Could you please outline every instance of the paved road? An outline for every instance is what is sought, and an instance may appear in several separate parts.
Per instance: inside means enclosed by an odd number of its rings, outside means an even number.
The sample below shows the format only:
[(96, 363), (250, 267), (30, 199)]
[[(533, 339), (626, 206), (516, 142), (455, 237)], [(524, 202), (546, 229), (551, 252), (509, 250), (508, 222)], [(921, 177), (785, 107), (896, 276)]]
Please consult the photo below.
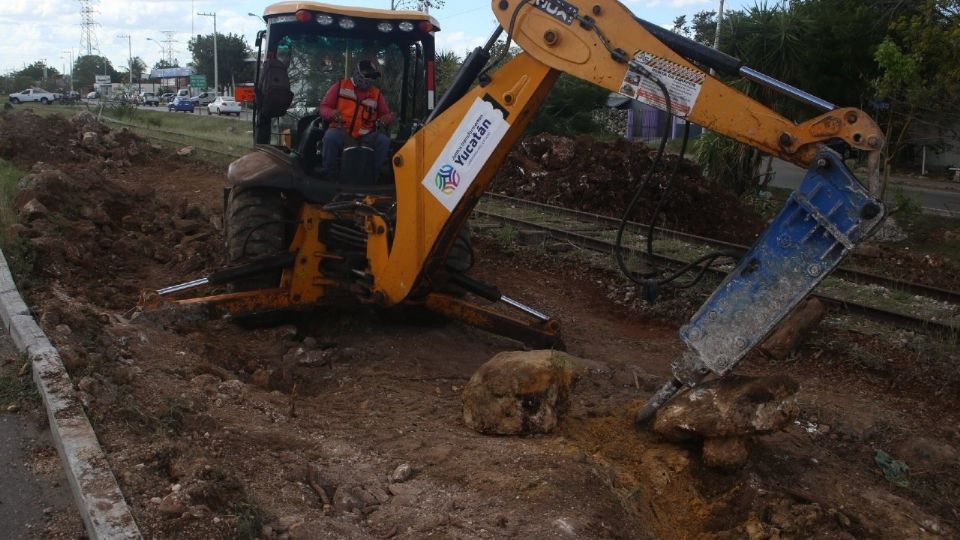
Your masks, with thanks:
[[(960, 216), (960, 189), (954, 190), (950, 187), (940, 188), (900, 183), (906, 195), (921, 204), (925, 211), (944, 215)], [(774, 160), (774, 170), (776, 174), (771, 184), (775, 187), (794, 189), (798, 187), (805, 175), (805, 170), (793, 164), (779, 160)], [(891, 201), (893, 196), (888, 189), (887, 200)]]
[[(82, 529), (59, 458), (53, 449), (48, 428), (38, 425), (38, 419), (45, 417), (42, 405), (22, 403), (23, 410), (16, 414), (5, 411), (9, 403), (0, 403), (0, 494), (0, 538), (20, 539), (25, 538), (45, 538), (65, 533), (77, 533)], [(0, 324), (0, 376), (9, 379), (17, 376), (21, 356), (16, 352), (4, 328)], [(39, 462), (40, 473), (33, 469)], [(38, 462), (37, 455), (43, 456)]]

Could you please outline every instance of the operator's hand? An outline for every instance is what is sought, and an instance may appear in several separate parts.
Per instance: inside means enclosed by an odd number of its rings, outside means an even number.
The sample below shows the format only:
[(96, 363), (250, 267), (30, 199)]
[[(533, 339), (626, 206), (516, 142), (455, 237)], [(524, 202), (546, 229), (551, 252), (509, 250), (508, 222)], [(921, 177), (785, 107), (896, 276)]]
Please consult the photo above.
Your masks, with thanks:
[(342, 116), (341, 112), (338, 110), (333, 112), (333, 113), (330, 117), (330, 121), (338, 123), (342, 122)]

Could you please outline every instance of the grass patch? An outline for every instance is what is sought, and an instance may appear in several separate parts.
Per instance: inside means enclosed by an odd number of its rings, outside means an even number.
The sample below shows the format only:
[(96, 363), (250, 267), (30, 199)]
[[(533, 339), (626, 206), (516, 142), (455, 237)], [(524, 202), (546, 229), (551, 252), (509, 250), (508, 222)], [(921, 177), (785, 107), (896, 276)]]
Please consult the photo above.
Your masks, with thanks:
[(17, 191), (17, 185), (19, 181), (26, 173), (5, 160), (0, 159), (0, 228), (5, 230), (8, 226), (17, 221), (17, 215), (12, 207), (12, 203)]
[[(0, 376), (0, 405), (26, 401), (34, 403), (39, 403), (41, 399), (39, 393), (32, 380), (29, 369), (23, 376), (14, 375), (6, 376)], [(28, 362), (22, 356), (21, 363)]]

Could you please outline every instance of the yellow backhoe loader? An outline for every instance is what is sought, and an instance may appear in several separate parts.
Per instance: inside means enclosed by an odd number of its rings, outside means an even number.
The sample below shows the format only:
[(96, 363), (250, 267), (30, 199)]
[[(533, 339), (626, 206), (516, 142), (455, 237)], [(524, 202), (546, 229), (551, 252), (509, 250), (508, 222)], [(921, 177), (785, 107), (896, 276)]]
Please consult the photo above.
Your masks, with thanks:
[[(434, 34), (441, 29), (437, 21), (422, 12), (354, 8), (309, 2), (283, 2), (268, 7), (263, 15), (267, 27), (257, 38), (260, 61), (257, 77), (253, 151), (230, 165), (225, 193), (225, 223), (229, 268), (207, 277), (157, 291), (180, 304), (202, 304), (223, 315), (238, 317), (278, 310), (314, 308), (340, 294), (382, 306), (414, 304), (532, 344), (558, 345), (560, 334), (558, 321), (468, 276), (469, 235), (465, 234), (467, 219), (502, 162), (544, 100), (559, 75), (565, 72), (809, 169), (805, 180), (760, 239), (680, 333), (688, 349), (674, 365), (674, 378), (645, 405), (636, 418), (640, 423), (684, 386), (696, 386), (707, 374), (725, 375), (884, 218), (883, 206), (849, 171), (837, 151), (867, 151), (871, 177), (876, 177), (883, 134), (868, 114), (853, 108), (841, 108), (759, 73), (731, 57), (642, 20), (616, 0), (493, 0), (491, 7), (500, 24), (485, 45), (472, 51), (444, 96), (435, 96)], [(371, 148), (347, 144), (336, 172), (320, 167), (326, 122), (312, 109), (329, 86), (348, 76), (360, 59), (375, 59), (384, 75), (380, 85), (396, 114), (389, 158), (381, 172), (370, 167)], [(773, 88), (820, 111), (821, 115), (796, 124), (709, 74), (710, 70)], [(516, 316), (506, 316), (444, 291), (451, 283), (476, 295), (513, 306)], [(181, 292), (205, 285), (230, 282), (234, 293), (184, 299)], [(501, 37), (523, 51), (505, 62), (490, 57)]]

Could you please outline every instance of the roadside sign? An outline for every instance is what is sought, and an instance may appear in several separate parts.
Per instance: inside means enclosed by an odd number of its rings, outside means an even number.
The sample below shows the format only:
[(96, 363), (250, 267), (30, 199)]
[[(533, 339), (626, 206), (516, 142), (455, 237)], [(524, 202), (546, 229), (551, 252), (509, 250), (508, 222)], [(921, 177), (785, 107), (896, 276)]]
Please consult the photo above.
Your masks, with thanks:
[(238, 85), (234, 90), (234, 97), (235, 101), (242, 103), (252, 103), (254, 99), (254, 88), (252, 84), (248, 86), (246, 85)]
[(189, 86), (192, 88), (207, 88), (207, 83), (206, 76), (201, 74), (202, 75), (190, 75), (190, 82)]
[(108, 75), (95, 75), (95, 85), (107, 85), (111, 84), (111, 77)]

